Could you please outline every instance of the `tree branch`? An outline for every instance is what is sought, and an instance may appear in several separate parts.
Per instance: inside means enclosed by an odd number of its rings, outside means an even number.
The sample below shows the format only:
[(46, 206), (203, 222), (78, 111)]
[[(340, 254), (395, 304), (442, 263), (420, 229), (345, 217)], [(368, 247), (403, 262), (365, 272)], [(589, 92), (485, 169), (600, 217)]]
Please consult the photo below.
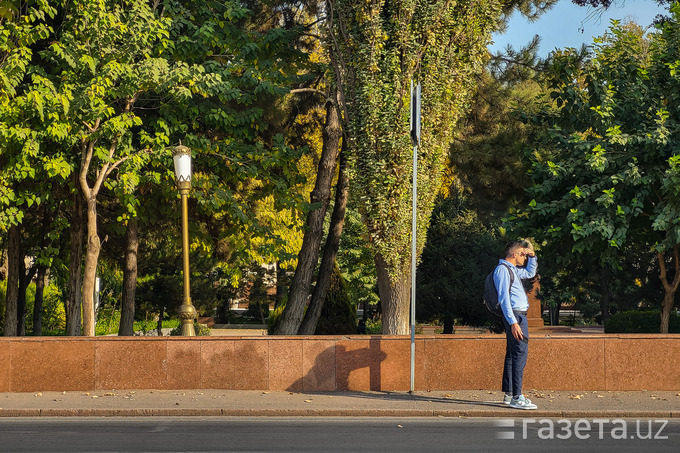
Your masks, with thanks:
[(679, 251), (680, 244), (675, 244), (673, 248), (674, 261), (675, 273), (674, 278), (672, 284), (672, 289), (674, 293), (680, 284), (680, 249)]
[(125, 156), (121, 158), (109, 166), (106, 172), (105, 177), (106, 178), (107, 177), (123, 163), (128, 160), (137, 155), (144, 154), (148, 154), (153, 152), (153, 149), (149, 148), (148, 148), (131, 155)]
[(660, 270), (659, 277), (665, 289), (668, 290), (670, 289), (670, 285), (668, 284), (667, 277), (667, 273), (665, 263), (665, 257), (663, 252), (657, 252), (657, 258), (659, 265)]
[(288, 92), (291, 94), (312, 93), (317, 94), (325, 98), (328, 95), (322, 91), (315, 88), (301, 88), (297, 89), (293, 89)]

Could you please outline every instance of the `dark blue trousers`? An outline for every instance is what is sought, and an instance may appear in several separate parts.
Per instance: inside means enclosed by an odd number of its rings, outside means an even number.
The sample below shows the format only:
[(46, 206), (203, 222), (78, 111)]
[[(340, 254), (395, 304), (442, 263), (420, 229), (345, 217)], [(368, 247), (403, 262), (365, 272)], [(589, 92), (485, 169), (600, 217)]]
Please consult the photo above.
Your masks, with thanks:
[[(511, 327), (503, 315), (503, 321), (506, 333), (506, 351), (502, 382), (502, 389), (504, 393), (513, 395), (513, 397), (519, 397), (522, 393), (522, 388), (524, 369), (527, 361), (528, 353), (528, 342), (519, 341), (512, 336)], [(529, 339), (526, 314), (522, 314), (514, 313), (517, 320), (523, 333), (525, 341)]]

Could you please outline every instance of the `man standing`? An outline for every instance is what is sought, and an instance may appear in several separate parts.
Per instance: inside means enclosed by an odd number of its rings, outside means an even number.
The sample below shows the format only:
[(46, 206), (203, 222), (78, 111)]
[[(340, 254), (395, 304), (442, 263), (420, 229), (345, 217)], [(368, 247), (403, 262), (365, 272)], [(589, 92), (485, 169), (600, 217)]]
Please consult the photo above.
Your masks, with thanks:
[[(507, 342), (502, 384), (502, 389), (504, 393), (504, 403), (509, 404), (511, 408), (524, 409), (535, 409), (538, 407), (522, 394), (522, 385), (524, 369), (527, 361), (529, 337), (528, 333), (527, 312), (529, 307), (528, 298), (521, 280), (535, 277), (537, 269), (537, 261), (532, 244), (528, 241), (518, 242), (512, 241), (505, 248), (505, 259), (501, 259), (494, 272), (494, 281), (499, 296), (499, 300), (502, 310)], [(511, 283), (510, 272), (515, 273)]]

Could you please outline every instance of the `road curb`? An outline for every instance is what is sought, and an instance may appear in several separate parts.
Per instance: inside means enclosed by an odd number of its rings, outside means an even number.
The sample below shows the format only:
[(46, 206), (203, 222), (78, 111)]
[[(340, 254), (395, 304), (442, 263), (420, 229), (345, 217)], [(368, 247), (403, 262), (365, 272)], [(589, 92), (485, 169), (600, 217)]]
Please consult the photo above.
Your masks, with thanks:
[(555, 411), (533, 410), (520, 411), (514, 410), (435, 410), (413, 409), (245, 409), (196, 408), (190, 409), (178, 408), (136, 409), (0, 409), (0, 418), (21, 417), (167, 417), (359, 417), (388, 417), (395, 418), (418, 417), (475, 418), (552, 418), (581, 419), (585, 418), (602, 419), (634, 418), (639, 419), (661, 419), (680, 418), (680, 411), (619, 411), (615, 410), (599, 411)]

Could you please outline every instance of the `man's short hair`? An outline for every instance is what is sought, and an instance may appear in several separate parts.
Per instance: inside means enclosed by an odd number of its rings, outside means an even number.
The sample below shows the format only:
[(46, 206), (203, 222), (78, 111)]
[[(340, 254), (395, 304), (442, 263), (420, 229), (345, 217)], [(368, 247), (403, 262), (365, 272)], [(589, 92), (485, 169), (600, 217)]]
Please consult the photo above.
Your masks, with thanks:
[(504, 258), (512, 257), (519, 249), (524, 248), (523, 242), (517, 241), (510, 241), (512, 242), (508, 242), (505, 248), (505, 252)]

